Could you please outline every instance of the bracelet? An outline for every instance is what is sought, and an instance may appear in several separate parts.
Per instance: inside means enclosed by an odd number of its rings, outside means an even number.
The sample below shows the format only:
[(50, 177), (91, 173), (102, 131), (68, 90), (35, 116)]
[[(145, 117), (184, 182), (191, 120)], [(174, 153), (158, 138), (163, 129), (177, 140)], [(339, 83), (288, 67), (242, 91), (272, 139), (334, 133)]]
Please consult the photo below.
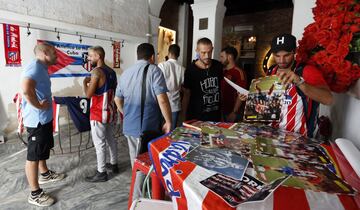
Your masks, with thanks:
[(303, 79), (304, 78), (300, 76), (299, 79), (300, 77), (300, 81), (296, 83), (293, 83), (298, 87), (306, 81)]

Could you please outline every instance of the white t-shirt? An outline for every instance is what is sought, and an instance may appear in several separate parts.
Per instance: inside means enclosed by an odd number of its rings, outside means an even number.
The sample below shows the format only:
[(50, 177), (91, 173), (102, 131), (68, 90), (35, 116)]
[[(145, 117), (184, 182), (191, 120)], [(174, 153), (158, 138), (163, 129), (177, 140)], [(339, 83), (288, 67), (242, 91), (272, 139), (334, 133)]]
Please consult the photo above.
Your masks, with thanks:
[(177, 60), (171, 58), (166, 61), (159, 64), (158, 65), (158, 66), (162, 71), (165, 78), (167, 87), (169, 91), (167, 94), (170, 102), (171, 110), (173, 112), (177, 112), (181, 110), (181, 104), (180, 91), (184, 80), (184, 76), (185, 68), (179, 64)]

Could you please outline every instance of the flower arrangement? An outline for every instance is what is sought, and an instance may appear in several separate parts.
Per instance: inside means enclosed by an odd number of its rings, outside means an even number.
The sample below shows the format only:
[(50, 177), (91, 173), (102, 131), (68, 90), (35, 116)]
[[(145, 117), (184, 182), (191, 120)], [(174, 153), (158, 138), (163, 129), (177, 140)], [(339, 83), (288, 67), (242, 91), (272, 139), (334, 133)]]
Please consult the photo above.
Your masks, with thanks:
[(360, 77), (360, 70), (359, 61), (354, 61), (354, 57), (360, 56), (360, 0), (316, 0), (316, 8), (313, 8), (314, 19), (315, 21), (306, 27), (303, 34), (303, 38), (299, 41), (299, 45), (296, 58), (297, 62), (305, 62), (317, 66), (323, 73), (324, 77), (332, 91), (337, 92), (346, 92), (352, 84)]

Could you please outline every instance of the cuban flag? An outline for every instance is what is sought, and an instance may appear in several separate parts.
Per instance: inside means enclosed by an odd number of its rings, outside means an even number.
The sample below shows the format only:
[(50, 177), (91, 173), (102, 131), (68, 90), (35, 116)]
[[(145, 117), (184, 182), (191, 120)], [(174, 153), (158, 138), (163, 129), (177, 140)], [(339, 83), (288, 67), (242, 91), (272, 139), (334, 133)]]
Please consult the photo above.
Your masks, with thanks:
[(92, 46), (88, 45), (78, 44), (59, 42), (42, 40), (38, 40), (38, 43), (42, 43), (45, 42), (55, 47), (58, 59), (57, 60), (57, 64), (48, 67), (48, 72), (51, 77), (81, 77), (90, 76), (90, 72), (92, 69), (91, 65), (87, 59), (87, 50)]
[[(186, 155), (187, 149), (186, 144), (174, 145), (174, 141), (168, 136), (164, 136), (152, 141), (148, 146), (151, 160), (154, 165), (155, 171), (162, 184), (172, 197), (173, 209), (180, 210), (255, 210), (263, 209), (270, 210), (317, 210), (330, 209), (343, 210), (358, 209), (357, 200), (360, 196), (355, 197), (344, 195), (331, 194), (323, 192), (316, 192), (308, 190), (297, 189), (288, 187), (280, 187), (263, 202), (244, 203), (236, 207), (232, 207), (228, 204), (219, 196), (199, 182), (217, 173), (209, 170), (208, 170), (182, 158)], [(331, 148), (325, 148), (331, 151)]]

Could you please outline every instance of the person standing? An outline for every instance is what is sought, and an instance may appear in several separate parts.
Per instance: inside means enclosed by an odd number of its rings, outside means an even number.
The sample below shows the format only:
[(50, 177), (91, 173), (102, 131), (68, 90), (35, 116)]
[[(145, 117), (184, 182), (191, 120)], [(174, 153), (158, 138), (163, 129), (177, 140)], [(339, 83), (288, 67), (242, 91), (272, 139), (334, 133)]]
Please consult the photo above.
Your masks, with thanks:
[(105, 59), (105, 50), (100, 46), (95, 46), (88, 49), (88, 59), (93, 67), (95, 67), (91, 72), (91, 77), (86, 77), (83, 82), (84, 91), (87, 97), (91, 99), (90, 112), (90, 122), (92, 138), (95, 147), (97, 159), (97, 172), (92, 176), (86, 177), (86, 181), (91, 182), (104, 182), (108, 180), (108, 175), (106, 171), (106, 144), (109, 147), (110, 159), (109, 169), (114, 173), (118, 173), (119, 171), (117, 164), (118, 149), (116, 140), (114, 137), (114, 128), (117, 114), (115, 102), (114, 103), (115, 92), (117, 85), (117, 79), (115, 71), (105, 64), (104, 57)]
[[(163, 73), (154, 63), (154, 55), (155, 57), (154, 47), (148, 43), (142, 43), (137, 48), (137, 57), (138, 61), (132, 66), (124, 71), (120, 78), (119, 86), (117, 87), (115, 101), (119, 112), (123, 114), (123, 132), (128, 141), (131, 166), (133, 167), (135, 158), (139, 155), (141, 146), (140, 136), (142, 132), (150, 130), (155, 131), (161, 131), (161, 113), (165, 121), (162, 127), (162, 131), (166, 133), (170, 131), (172, 122), (171, 117), (171, 110), (169, 100), (167, 94), (168, 90), (166, 84)], [(141, 184), (144, 178), (143, 173), (139, 172), (136, 175), (136, 182), (134, 185), (134, 192), (131, 199), (135, 200), (141, 196)], [(141, 117), (141, 109), (142, 87), (143, 83), (145, 85), (146, 89), (144, 100), (143, 117)], [(144, 73), (147, 68), (146, 78), (143, 79)]]
[(179, 64), (177, 60), (180, 54), (180, 48), (177, 44), (173, 44), (169, 46), (168, 53), (168, 60), (157, 65), (162, 71), (165, 78), (166, 84), (169, 91), (167, 94), (169, 99), (171, 108), (172, 116), (172, 130), (176, 128), (181, 108), (181, 96), (180, 94), (182, 85), (184, 80), (184, 76), (185, 68)]
[[(242, 120), (242, 114), (244, 109), (243, 102), (238, 98), (237, 91), (232, 87), (223, 79), (221, 83), (222, 99), (222, 112), (224, 121), (229, 122), (236, 122)], [(243, 88), (247, 89), (247, 80), (245, 72), (243, 70), (236, 66), (236, 59), (238, 54), (236, 49), (230, 46), (223, 48), (220, 54), (220, 61), (224, 67), (224, 71), (223, 73), (226, 78)]]
[[(53, 114), (52, 103), (51, 82), (48, 73), (48, 66), (56, 64), (57, 60), (56, 51), (54, 47), (46, 43), (40, 43), (35, 46), (34, 51), (36, 57), (25, 69), (22, 73), (22, 79), (21, 83), (23, 92), (22, 109), (23, 121), (28, 134), (27, 155), (27, 160), (25, 166), (26, 177), (30, 186), (31, 192), (28, 198), (28, 203), (40, 206), (51, 206), (55, 201), (53, 198), (40, 188), (39, 184), (42, 184), (62, 180), (66, 175), (48, 169), (46, 162), (50, 155), (50, 149), (54, 148), (53, 127)], [(40, 176), (38, 179), (38, 174), (40, 171)]]
[(184, 93), (182, 104), (182, 111), (183, 119), (188, 120), (195, 119), (205, 121), (221, 121), (221, 101), (220, 83), (222, 79), (222, 75), (223, 68), (221, 62), (212, 59), (213, 46), (211, 40), (205, 37), (198, 40), (196, 51), (198, 55), (198, 59), (193, 62), (185, 71), (184, 83), (183, 87)]

